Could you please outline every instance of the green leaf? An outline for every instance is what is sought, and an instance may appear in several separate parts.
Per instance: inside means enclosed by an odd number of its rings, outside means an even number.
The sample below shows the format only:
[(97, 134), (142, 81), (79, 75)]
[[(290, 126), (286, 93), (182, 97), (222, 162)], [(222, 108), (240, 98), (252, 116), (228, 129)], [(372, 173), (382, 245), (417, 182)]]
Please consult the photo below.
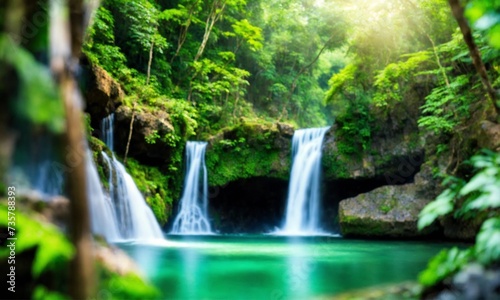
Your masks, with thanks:
[(476, 239), (476, 244), (475, 249), (477, 257), (480, 262), (484, 264), (488, 264), (492, 262), (500, 260), (500, 217), (488, 219), (484, 222)]
[(63, 131), (65, 126), (64, 109), (58, 94), (58, 90), (52, 78), (52, 76), (48, 68), (38, 63), (34, 58), (31, 53), (13, 43), (9, 37), (5, 35), (0, 35), (0, 59), (6, 62), (14, 67), (19, 77), (20, 84), (18, 101), (16, 101), (16, 111), (19, 116), (36, 124), (45, 125), (54, 132), (59, 133)]
[(474, 191), (480, 190), (486, 186), (495, 182), (494, 178), (492, 178), (487, 174), (484, 172), (482, 172), (473, 177), (460, 191), (460, 195), (466, 195)]
[(472, 256), (471, 250), (461, 250), (456, 247), (448, 250), (443, 250), (430, 261), (427, 267), (424, 271), (419, 274), (419, 281), (422, 285), (427, 286), (432, 286), (436, 284), (459, 270), (466, 263), (471, 260)]
[[(37, 277), (42, 274), (43, 270), (52, 264), (62, 261), (67, 261), (73, 256), (74, 250), (73, 246), (55, 226), (51, 224), (38, 222), (30, 219), (20, 212), (16, 212), (16, 221), (17, 225), (16, 236), (18, 241), (16, 250), (20, 252), (24, 251), (38, 245), (32, 270), (34, 276)], [(0, 204), (0, 215), (6, 216), (8, 211), (6, 204)], [(0, 218), (0, 226), (7, 227), (7, 218)], [(0, 256), (5, 256), (7, 253), (2, 249)]]
[(435, 201), (433, 201), (426, 205), (419, 215), (418, 228), (420, 230), (432, 224), (438, 217), (443, 216), (451, 212), (454, 206), (453, 202), (454, 196), (457, 194), (447, 188), (443, 193), (439, 195)]

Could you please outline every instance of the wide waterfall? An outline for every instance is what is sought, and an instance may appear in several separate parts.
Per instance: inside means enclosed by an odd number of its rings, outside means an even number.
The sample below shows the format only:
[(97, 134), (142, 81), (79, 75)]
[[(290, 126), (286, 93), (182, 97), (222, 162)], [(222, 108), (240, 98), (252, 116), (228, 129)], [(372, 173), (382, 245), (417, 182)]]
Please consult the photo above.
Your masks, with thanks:
[(292, 168), (290, 178), (285, 219), (283, 228), (277, 233), (287, 235), (310, 235), (321, 234), (321, 229), (319, 228), (320, 204), (321, 149), (324, 136), (329, 127), (305, 129), (295, 131), (292, 142)]
[[(108, 166), (109, 198), (112, 204), (114, 221), (117, 225), (120, 238), (125, 239), (139, 240), (162, 239), (163, 235), (159, 225), (153, 213), (135, 184), (131, 176), (127, 173), (125, 168), (116, 158), (113, 153), (111, 158), (104, 152), (101, 153)], [(111, 150), (113, 150), (113, 114), (110, 115), (102, 121), (102, 138)]]
[(187, 142), (186, 149), (186, 161), (187, 171), (184, 184), (184, 191), (180, 203), (179, 212), (174, 222), (173, 228), (171, 233), (176, 234), (211, 234), (212, 232), (208, 217), (207, 207), (208, 205), (208, 195), (207, 172), (205, 164), (205, 151), (207, 144), (206, 142)]

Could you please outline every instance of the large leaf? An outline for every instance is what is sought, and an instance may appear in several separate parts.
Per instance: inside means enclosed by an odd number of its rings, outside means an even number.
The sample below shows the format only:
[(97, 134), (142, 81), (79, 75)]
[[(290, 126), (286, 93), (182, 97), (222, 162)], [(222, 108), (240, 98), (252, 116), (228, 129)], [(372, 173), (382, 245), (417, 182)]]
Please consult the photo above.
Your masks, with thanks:
[(478, 260), (484, 264), (488, 264), (495, 261), (500, 261), (500, 218), (491, 218), (484, 222), (478, 235), (476, 239), (476, 244), (475, 249)]
[[(16, 251), (20, 253), (35, 246), (38, 246), (32, 270), (34, 276), (36, 277), (40, 275), (46, 267), (59, 261), (68, 261), (72, 256), (74, 252), (74, 247), (54, 225), (46, 223), (42, 223), (32, 220), (20, 212), (16, 211), (16, 222), (15, 237), (17, 238)], [(0, 204), (0, 215), (7, 216), (8, 212), (6, 204)], [(6, 218), (0, 218), (0, 227), (6, 227), (9, 225)], [(4, 247), (0, 252), (0, 257), (8, 255), (8, 249)]]
[(419, 281), (422, 285), (427, 286), (432, 286), (436, 284), (459, 270), (465, 264), (470, 260), (472, 256), (472, 252), (469, 250), (461, 250), (455, 247), (449, 250), (443, 250), (430, 261), (427, 268), (423, 272), (419, 274)]
[(20, 83), (18, 99), (15, 106), (18, 116), (36, 124), (45, 125), (54, 132), (62, 132), (64, 129), (64, 108), (58, 94), (58, 90), (53, 80), (49, 69), (36, 61), (31, 53), (18, 46), (6, 35), (0, 35), (0, 60), (5, 62), (12, 66), (16, 70)]

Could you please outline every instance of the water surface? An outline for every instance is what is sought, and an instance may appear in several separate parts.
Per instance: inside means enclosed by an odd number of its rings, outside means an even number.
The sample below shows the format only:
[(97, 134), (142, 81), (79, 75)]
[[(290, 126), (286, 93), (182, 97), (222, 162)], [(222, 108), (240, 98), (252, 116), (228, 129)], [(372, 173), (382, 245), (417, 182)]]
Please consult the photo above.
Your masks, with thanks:
[(168, 236), (167, 241), (155, 244), (143, 244), (123, 243), (118, 245), (133, 257), (150, 281), (161, 290), (165, 299), (309, 299), (331, 297), (342, 292), (384, 284), (415, 280), (419, 272), (425, 268), (429, 259), (438, 252), (450, 245), (418, 242), (348, 240), (334, 237), (312, 237), (248, 236)]

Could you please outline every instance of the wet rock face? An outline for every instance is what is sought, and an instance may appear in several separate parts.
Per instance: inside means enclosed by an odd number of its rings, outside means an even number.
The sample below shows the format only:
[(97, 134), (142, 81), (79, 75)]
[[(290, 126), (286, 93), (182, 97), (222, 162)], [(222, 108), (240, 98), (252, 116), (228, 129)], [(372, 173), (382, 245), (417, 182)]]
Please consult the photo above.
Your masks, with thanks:
[[(114, 80), (105, 70), (98, 66), (87, 66), (86, 72), (87, 76), (87, 86), (85, 89), (86, 111), (92, 115), (94, 120), (100, 120), (116, 110), (115, 109), (120, 106), (125, 95), (119, 83)], [(95, 125), (94, 128), (98, 128)]]
[(120, 106), (115, 112), (115, 127), (120, 129), (115, 131), (115, 140), (118, 150), (123, 153), (125, 150), (129, 134), (130, 122), (134, 114), (134, 119), (131, 139), (129, 149), (129, 155), (146, 162), (153, 162), (156, 160), (163, 161), (171, 148), (164, 137), (168, 134), (174, 132), (174, 128), (171, 123), (169, 115), (164, 111), (145, 112), (141, 111), (133, 112), (132, 108), (124, 106)]
[(478, 136), (478, 143), (479, 147), (484, 148), (490, 149), (496, 151), (500, 151), (500, 124), (496, 124), (492, 122), (486, 120), (486, 121), (481, 122), (480, 129)]
[(242, 233), (259, 234), (271, 232), (280, 227), (285, 213), (287, 191), (288, 185), (288, 181), (273, 178), (255, 177), (253, 178), (237, 180), (221, 187), (211, 187), (209, 190), (209, 215), (213, 229), (219, 233), (233, 233), (238, 234)]
[(387, 179), (387, 184), (402, 184), (411, 181), (413, 177), (419, 170), (424, 161), (425, 155), (425, 151), (418, 138), (418, 131), (384, 136), (379, 137), (373, 140), (370, 150), (363, 152), (361, 157), (347, 157), (340, 154), (338, 148), (338, 142), (335, 137), (335, 126), (326, 134), (323, 144), (323, 155), (322, 162), (325, 179), (330, 180), (340, 179), (375, 178), (383, 177)]
[(341, 201), (339, 207), (339, 221), (342, 234), (347, 237), (351, 236), (366, 237), (383, 237), (398, 238), (403, 237), (407, 238), (420, 236), (430, 234), (437, 230), (433, 227), (421, 232), (417, 230), (418, 215), (425, 205), (434, 199), (434, 194), (428, 187), (425, 178), (417, 174), (416, 183), (401, 185), (382, 186), (370, 192), (358, 195), (358, 196)]

